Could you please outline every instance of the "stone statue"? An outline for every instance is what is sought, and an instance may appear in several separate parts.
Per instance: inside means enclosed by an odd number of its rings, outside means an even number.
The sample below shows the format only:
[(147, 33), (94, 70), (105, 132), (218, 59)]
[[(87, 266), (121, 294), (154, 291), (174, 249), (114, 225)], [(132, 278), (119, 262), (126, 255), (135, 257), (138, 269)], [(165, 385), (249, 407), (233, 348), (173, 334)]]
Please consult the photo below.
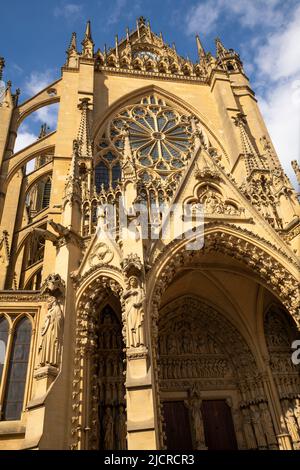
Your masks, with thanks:
[(251, 423), (251, 419), (249, 414), (249, 410), (245, 408), (242, 409), (243, 421), (243, 428), (246, 442), (248, 450), (249, 449), (257, 449), (257, 444), (256, 440)]
[(127, 426), (126, 413), (125, 409), (123, 405), (120, 405), (119, 425), (119, 446), (120, 450), (126, 450), (127, 448)]
[(194, 430), (196, 449), (199, 450), (207, 450), (205, 443), (205, 439), (204, 432), (203, 423), (201, 411), (201, 400), (195, 393), (188, 399), (190, 400), (185, 401), (185, 404), (190, 411), (192, 417)]
[(294, 415), (293, 405), (292, 405), (288, 399), (284, 399), (282, 402), (283, 407), (284, 411), (286, 424), (293, 443), (293, 446), (295, 450), (299, 448), (300, 444), (300, 433), (298, 428), (297, 421)]
[(111, 410), (108, 406), (105, 411), (104, 420), (103, 418), (104, 438), (104, 449), (107, 450), (112, 450), (114, 445), (114, 423), (112, 414)]
[(278, 448), (277, 441), (275, 435), (272, 421), (267, 403), (264, 402), (259, 404), (259, 409), (260, 407), (262, 421), (265, 433), (269, 448), (272, 449), (276, 449)]
[(261, 419), (260, 413), (257, 408), (256, 405), (250, 405), (250, 409), (251, 417), (255, 434), (258, 446), (258, 448), (267, 448), (267, 444), (262, 424)]
[(59, 366), (62, 344), (63, 322), (63, 314), (61, 306), (59, 300), (55, 297), (51, 296), (48, 300), (48, 311), (46, 317), (45, 323), (42, 329), (41, 334), (42, 338), (41, 343), (39, 348), (40, 356), (40, 365), (44, 366), (48, 364), (58, 368), (58, 364)]
[(144, 296), (142, 288), (140, 286), (138, 278), (135, 276), (131, 276), (129, 279), (129, 288), (125, 292), (123, 297), (125, 301), (126, 329), (126, 344), (127, 348), (138, 347), (144, 345), (143, 318), (144, 315), (143, 310), (143, 304)]

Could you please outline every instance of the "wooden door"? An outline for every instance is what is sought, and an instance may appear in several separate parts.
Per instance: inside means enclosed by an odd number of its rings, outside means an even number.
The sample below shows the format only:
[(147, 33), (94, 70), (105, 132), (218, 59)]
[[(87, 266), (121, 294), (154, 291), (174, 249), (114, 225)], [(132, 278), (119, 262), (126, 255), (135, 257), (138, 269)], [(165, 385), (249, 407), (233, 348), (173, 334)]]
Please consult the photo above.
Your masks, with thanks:
[(168, 401), (170, 402), (163, 402), (164, 416), (166, 427), (165, 429), (166, 433), (167, 442), (166, 442), (168, 450), (192, 450), (192, 441), (188, 410), (185, 406), (183, 401)]
[(204, 428), (205, 439), (208, 450), (237, 450), (237, 445), (233, 422), (230, 408), (226, 402), (226, 400), (203, 400), (202, 405), (202, 413)]

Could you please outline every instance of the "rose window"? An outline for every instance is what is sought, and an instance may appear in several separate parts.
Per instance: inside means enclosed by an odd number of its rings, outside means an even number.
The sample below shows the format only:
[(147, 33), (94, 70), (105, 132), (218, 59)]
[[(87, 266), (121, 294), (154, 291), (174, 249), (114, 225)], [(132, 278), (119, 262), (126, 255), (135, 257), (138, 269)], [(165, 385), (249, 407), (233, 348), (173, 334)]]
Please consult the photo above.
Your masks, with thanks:
[(150, 96), (142, 99), (141, 103), (133, 105), (120, 111), (110, 124), (109, 133), (111, 144), (121, 153), (123, 153), (124, 145), (124, 138), (125, 130), (129, 137), (131, 149), (136, 158), (136, 162), (141, 166), (151, 168), (162, 174), (168, 174), (182, 168), (190, 154), (190, 147), (192, 139), (191, 135), (192, 131), (189, 119), (186, 115), (182, 114), (166, 105), (162, 100), (154, 96)]

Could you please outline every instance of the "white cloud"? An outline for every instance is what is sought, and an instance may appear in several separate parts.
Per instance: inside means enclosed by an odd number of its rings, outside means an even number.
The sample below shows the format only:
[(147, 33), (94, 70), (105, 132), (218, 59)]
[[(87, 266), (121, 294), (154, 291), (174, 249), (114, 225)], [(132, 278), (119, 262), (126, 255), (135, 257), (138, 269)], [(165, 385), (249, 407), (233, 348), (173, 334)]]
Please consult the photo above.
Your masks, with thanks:
[(57, 120), (58, 104), (54, 104), (41, 108), (34, 113), (33, 112), (32, 116), (35, 121), (40, 121), (41, 123), (45, 123), (52, 129), (56, 127)]
[[(24, 90), (26, 96), (30, 97), (36, 94), (43, 89), (50, 85), (55, 79), (55, 70), (49, 69), (43, 72), (33, 71), (27, 79), (25, 83)], [(52, 129), (56, 127), (58, 107), (57, 103), (52, 105), (46, 106), (38, 110), (30, 115), (28, 119), (29, 124), (33, 121), (42, 123), (46, 123)]]
[(55, 80), (54, 71), (55, 70), (49, 69), (43, 72), (41, 72), (33, 71), (30, 75), (26, 80), (25, 84), (24, 89), (25, 94), (30, 95), (34, 95), (48, 86)]
[[(279, 0), (256, 0), (240, 0), (236, 1), (228, 0), (207, 0), (204, 2), (199, 2), (188, 11), (185, 19), (187, 27), (187, 34), (201, 33), (205, 35), (210, 33), (216, 29), (217, 21), (223, 21), (233, 20), (238, 21), (243, 27), (252, 28), (261, 25), (265, 27), (278, 27), (283, 20), (284, 16), (282, 2)], [(294, 0), (289, 0), (286, 4), (291, 2)]]
[(67, 3), (68, 4), (63, 4), (60, 6), (55, 7), (53, 13), (55, 17), (63, 17), (69, 20), (71, 19), (73, 20), (78, 18), (81, 14), (83, 7), (81, 4)]
[(186, 14), (187, 34), (194, 34), (200, 32), (203, 34), (209, 34), (215, 27), (221, 13), (222, 7), (222, 1), (212, 2), (207, 1), (206, 3), (201, 3), (193, 8)]
[(273, 81), (292, 76), (300, 72), (300, 6), (295, 11), (292, 19), (287, 25), (285, 24), (277, 32), (267, 36), (267, 40), (265, 45), (259, 48), (254, 60), (258, 67), (261, 73)]
[(246, 73), (250, 73), (254, 79), (252, 86), (259, 89), (259, 104), (271, 137), (285, 171), (295, 185), (295, 177), (290, 162), (300, 157), (300, 17), (300, 4), (294, 0), (283, 2), (279, 0), (240, 0), (236, 2), (229, 0), (218, 0), (214, 1), (206, 0), (191, 8), (186, 15), (187, 34), (201, 33), (205, 35), (217, 30), (225, 24), (236, 23), (243, 33), (247, 27), (248, 32), (242, 45), (242, 57), (246, 56), (245, 67)]
[(268, 35), (266, 43), (257, 49), (257, 53), (254, 59), (257, 69), (257, 79), (264, 83), (264, 94), (260, 101), (261, 110), (264, 117), (273, 142), (283, 166), (287, 174), (295, 185), (296, 181), (294, 173), (291, 167), (291, 160), (299, 160), (300, 154), (300, 50), (299, 46), (300, 40), (300, 6), (294, 10), (291, 18), (275, 33)]
[(288, 84), (279, 84), (267, 94), (265, 98), (259, 98), (259, 104), (274, 145), (285, 171), (295, 185), (295, 175), (291, 167), (291, 160), (299, 160), (300, 150), (300, 103), (295, 98), (295, 91), (292, 87), (292, 83)]
[(23, 125), (23, 129), (18, 132), (17, 138), (15, 144), (14, 151), (15, 153), (24, 148), (28, 146), (37, 140), (37, 135), (30, 131), (27, 126)]

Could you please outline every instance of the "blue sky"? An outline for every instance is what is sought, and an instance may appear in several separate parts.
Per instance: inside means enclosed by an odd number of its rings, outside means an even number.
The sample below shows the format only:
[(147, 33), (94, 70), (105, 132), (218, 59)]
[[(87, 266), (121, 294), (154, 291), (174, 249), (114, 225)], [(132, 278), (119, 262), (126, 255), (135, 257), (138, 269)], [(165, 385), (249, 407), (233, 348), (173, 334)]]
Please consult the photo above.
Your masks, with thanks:
[[(6, 63), (4, 79), (13, 81), (13, 88), (21, 88), (22, 101), (60, 76), (60, 68), (65, 60), (65, 52), (70, 40), (72, 31), (76, 31), (79, 45), (83, 36), (86, 20), (91, 19), (95, 47), (103, 49), (104, 43), (113, 47), (115, 34), (124, 37), (126, 26), (133, 30), (136, 18), (141, 15), (149, 19), (154, 32), (162, 31), (165, 41), (170, 44), (174, 41), (180, 54), (196, 60), (195, 34), (199, 33), (206, 50), (214, 51), (214, 38), (219, 35), (226, 46), (235, 48), (240, 54), (254, 90), (258, 96), (263, 114), (282, 163), (289, 176), (293, 176), (290, 166), (290, 160), (299, 159), (300, 144), (300, 0), (294, 0), (223, 0), (97, 0), (93, 1), (77, 0), (33, 0), (23, 1), (12, 0), (8, 2), (1, 2), (0, 17), (0, 55), (5, 57)], [(55, 111), (45, 108), (24, 123), (17, 145), (22, 147), (34, 139), (42, 122), (47, 121), (51, 128), (55, 125)]]

